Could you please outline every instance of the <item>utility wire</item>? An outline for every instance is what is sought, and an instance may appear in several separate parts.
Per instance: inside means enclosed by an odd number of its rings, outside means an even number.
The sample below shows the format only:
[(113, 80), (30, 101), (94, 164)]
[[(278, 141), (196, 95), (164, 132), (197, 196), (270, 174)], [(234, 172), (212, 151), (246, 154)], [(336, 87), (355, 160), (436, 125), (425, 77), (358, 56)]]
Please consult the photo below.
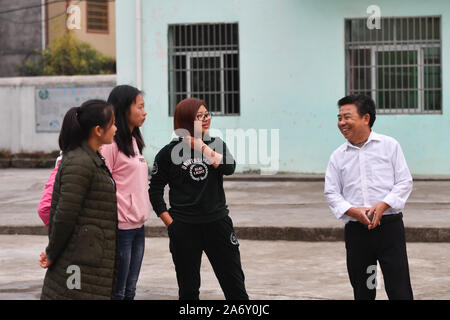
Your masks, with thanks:
[(1, 18), (2, 22), (5, 21), (6, 23), (23, 24), (30, 24), (41, 23), (43, 22), (52, 20), (57, 18), (66, 14), (66, 11), (65, 11), (61, 13), (49, 18), (41, 20), (25, 22), (11, 20), (6, 18)]
[[(40, 23), (48, 21), (50, 21), (59, 17), (67, 14), (66, 10), (64, 10), (64, 11), (52, 17), (41, 20), (24, 22), (11, 20), (12, 19), (3, 18), (1, 19), (10, 23), (19, 24), (29, 24)], [(78, 5), (82, 0), (80, 0), (74, 5)]]
[(66, 1), (67, 0), (54, 0), (52, 1), (46, 2), (43, 4), (29, 6), (23, 7), (14, 8), (5, 10), (4, 11), (0, 11), (0, 14), (2, 14), (14, 12), (22, 10), (30, 9), (44, 6), (47, 6), (54, 3)]
[[(54, 0), (52, 1), (46, 2), (43, 4), (29, 6), (23, 7), (14, 8), (5, 10), (4, 11), (0, 11), (0, 14), (2, 14), (14, 12), (18, 11), (23, 10), (41, 7), (43, 6), (47, 6), (54, 3), (62, 2), (66, 2), (68, 0)], [(113, 2), (116, 0), (103, 0), (105, 1), (100, 1), (103, 2)], [(85, 1), (87, 0), (83, 0), (81, 1)]]

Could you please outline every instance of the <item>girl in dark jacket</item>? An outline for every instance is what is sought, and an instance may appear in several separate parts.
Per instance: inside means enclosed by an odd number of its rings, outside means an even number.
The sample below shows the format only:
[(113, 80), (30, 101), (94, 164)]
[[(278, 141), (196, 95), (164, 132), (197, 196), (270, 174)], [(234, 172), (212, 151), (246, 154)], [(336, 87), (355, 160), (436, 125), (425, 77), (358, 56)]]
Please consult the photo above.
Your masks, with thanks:
[(114, 123), (114, 113), (112, 107), (103, 100), (90, 100), (77, 107), (71, 108), (65, 115), (59, 138), (59, 143), (63, 156), (55, 181), (52, 198), (49, 227), (49, 242), (45, 252), (41, 253), (40, 266), (47, 269), (42, 290), (41, 299), (111, 299), (113, 294), (116, 265), (117, 208), (115, 183), (99, 152), (101, 145), (112, 143), (116, 130)]
[[(174, 115), (174, 131), (179, 137), (161, 149), (155, 158), (149, 190), (150, 200), (154, 210), (167, 226), (170, 240), (170, 249), (175, 267), (179, 289), (179, 299), (199, 300), (201, 256), (204, 250), (211, 263), (226, 299), (248, 299), (244, 283), (244, 274), (242, 270), (238, 243), (226, 203), (223, 185), (223, 175), (232, 175), (235, 169), (235, 162), (222, 139), (209, 137), (208, 133), (211, 121), (211, 116), (204, 101), (193, 98), (183, 99), (177, 106)], [(168, 211), (163, 197), (164, 187), (169, 184), (169, 199), (171, 207)]]

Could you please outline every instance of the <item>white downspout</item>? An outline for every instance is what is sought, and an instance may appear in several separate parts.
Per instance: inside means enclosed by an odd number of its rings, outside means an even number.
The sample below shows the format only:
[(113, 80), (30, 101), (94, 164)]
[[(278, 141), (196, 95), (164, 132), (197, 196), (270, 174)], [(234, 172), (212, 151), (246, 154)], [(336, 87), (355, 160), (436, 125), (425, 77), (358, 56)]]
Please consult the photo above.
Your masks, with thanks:
[(41, 40), (42, 50), (44, 50), (46, 46), (46, 18), (47, 20), (46, 13), (46, 0), (41, 0)]
[(142, 90), (142, 13), (141, 0), (136, 0), (136, 69), (137, 85), (138, 90)]

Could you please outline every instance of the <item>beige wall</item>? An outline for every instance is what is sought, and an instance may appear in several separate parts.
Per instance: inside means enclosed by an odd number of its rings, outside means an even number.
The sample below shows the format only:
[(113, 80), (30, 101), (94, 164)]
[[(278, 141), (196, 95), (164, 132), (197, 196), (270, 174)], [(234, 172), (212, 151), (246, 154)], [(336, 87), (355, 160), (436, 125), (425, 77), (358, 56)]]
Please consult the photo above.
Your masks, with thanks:
[[(85, 0), (80, 1), (76, 0), (67, 1), (67, 3), (80, 6), (81, 16), (81, 30), (76, 30), (70, 31), (79, 39), (89, 43), (96, 49), (108, 56), (115, 57), (116, 55), (116, 42), (115, 5), (114, 1), (108, 1), (109, 29), (107, 33), (95, 33), (87, 31), (87, 5)], [(49, 44), (54, 39), (63, 35), (63, 33), (67, 31), (66, 24), (66, 15), (61, 16), (53, 19), (48, 22), (49, 34)], [(66, 10), (66, 3), (64, 2), (58, 2), (48, 5), (48, 17), (53, 17), (60, 14)]]
[(46, 14), (47, 14), (46, 19), (52, 19), (47, 22), (48, 31), (47, 32), (48, 39), (47, 41), (47, 45), (52, 43), (53, 40), (60, 37), (67, 31), (66, 26), (66, 14), (62, 14), (66, 11), (66, 2), (55, 2), (47, 5)]

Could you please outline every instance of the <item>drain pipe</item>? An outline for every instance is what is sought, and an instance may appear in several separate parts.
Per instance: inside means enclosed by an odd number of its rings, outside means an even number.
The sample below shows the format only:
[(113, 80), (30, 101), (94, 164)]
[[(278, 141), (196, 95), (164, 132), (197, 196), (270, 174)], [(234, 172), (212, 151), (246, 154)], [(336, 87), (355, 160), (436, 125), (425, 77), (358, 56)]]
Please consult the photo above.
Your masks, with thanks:
[(136, 74), (137, 88), (142, 91), (142, 13), (141, 0), (136, 0)]
[(46, 24), (47, 18), (46, 13), (46, 9), (47, 3), (46, 5), (46, 0), (41, 0), (41, 46), (43, 51), (46, 47)]

